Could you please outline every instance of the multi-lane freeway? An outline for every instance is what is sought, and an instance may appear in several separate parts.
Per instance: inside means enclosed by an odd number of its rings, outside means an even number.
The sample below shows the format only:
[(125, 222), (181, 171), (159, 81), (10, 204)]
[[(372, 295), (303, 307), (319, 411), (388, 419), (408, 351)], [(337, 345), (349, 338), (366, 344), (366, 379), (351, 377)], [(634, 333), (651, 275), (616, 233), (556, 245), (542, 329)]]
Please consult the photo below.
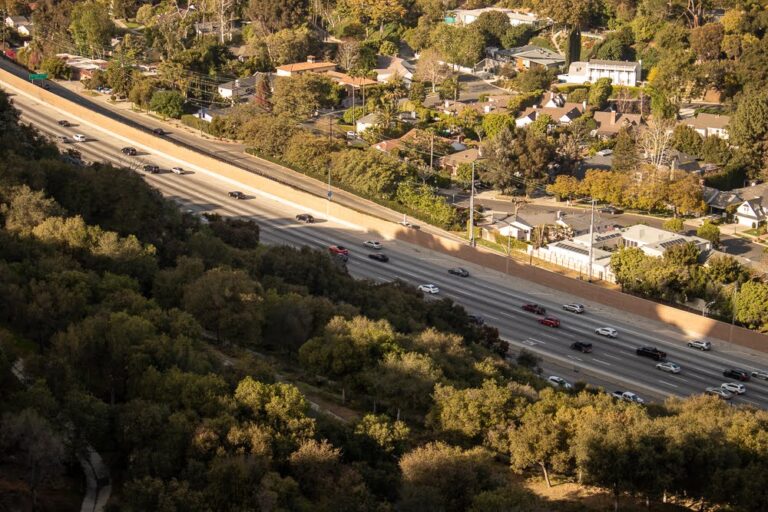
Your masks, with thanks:
[[(51, 136), (81, 133), (87, 136), (88, 142), (61, 145), (76, 148), (88, 160), (106, 161), (140, 170), (143, 164), (156, 164), (166, 171), (158, 174), (141, 173), (149, 183), (186, 210), (200, 214), (207, 212), (254, 219), (262, 226), (262, 240), (267, 243), (305, 245), (322, 249), (338, 244), (350, 248), (349, 271), (356, 277), (385, 281), (400, 279), (415, 285), (431, 283), (441, 288), (436, 297), (450, 297), (498, 328), (503, 338), (512, 344), (513, 352), (525, 348), (541, 356), (546, 375), (557, 374), (571, 381), (582, 380), (603, 386), (610, 390), (631, 390), (649, 400), (658, 400), (671, 395), (683, 396), (703, 392), (705, 388), (730, 381), (722, 376), (724, 368), (768, 369), (768, 355), (749, 351), (721, 340), (713, 340), (712, 352), (703, 352), (686, 347), (688, 338), (671, 326), (594, 303), (463, 261), (444, 254), (399, 241), (382, 240), (384, 253), (391, 259), (386, 263), (370, 260), (363, 242), (376, 237), (359, 227), (324, 218), (324, 212), (309, 211), (280, 199), (267, 196), (258, 190), (223, 179), (191, 162), (182, 161), (169, 154), (161, 154), (93, 126), (87, 125), (6, 86), (25, 120)], [(681, 374), (672, 375), (655, 369), (656, 361), (635, 355), (635, 348), (650, 344), (668, 353), (668, 359), (682, 366)], [(768, 408), (768, 382), (754, 379), (747, 383), (747, 392), (731, 401)], [(529, 302), (540, 304), (562, 321), (559, 328), (546, 327), (539, 324), (537, 315), (523, 311), (520, 306)], [(583, 354), (569, 348), (573, 341), (591, 342), (594, 348), (593, 353)], [(595, 334), (595, 328), (609, 326), (618, 330), (618, 337), (612, 340)], [(563, 303), (585, 303), (586, 312), (579, 315), (562, 310)], [(314, 224), (305, 224), (294, 220), (298, 213), (310, 213), (320, 220)], [(448, 268), (465, 267), (471, 274), (465, 278), (449, 275)], [(136, 146), (139, 155), (130, 158), (120, 152), (123, 146)], [(227, 196), (231, 190), (241, 190), (250, 198), (239, 200)], [(185, 175), (173, 174), (167, 170), (179, 166), (188, 171)], [(67, 128), (57, 125), (59, 119), (67, 119), (76, 125)]]

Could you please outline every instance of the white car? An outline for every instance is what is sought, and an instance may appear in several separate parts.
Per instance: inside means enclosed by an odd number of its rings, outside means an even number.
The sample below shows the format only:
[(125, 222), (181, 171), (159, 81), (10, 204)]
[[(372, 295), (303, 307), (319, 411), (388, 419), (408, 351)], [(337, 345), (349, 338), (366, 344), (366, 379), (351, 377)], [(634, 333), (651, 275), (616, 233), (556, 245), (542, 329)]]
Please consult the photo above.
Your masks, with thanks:
[(358, 135), (355, 131), (347, 131), (346, 133), (346, 137), (349, 139), (355, 139), (359, 136)]
[(721, 388), (715, 387), (706, 387), (706, 393), (712, 395), (718, 396), (719, 398), (727, 400), (733, 398), (733, 393)]
[(671, 362), (661, 362), (656, 365), (657, 369), (670, 373), (677, 374), (681, 372), (681, 367), (675, 363)]
[(79, 133), (77, 133), (73, 135), (73, 139), (78, 142), (85, 142), (87, 139), (88, 138), (84, 135)]
[(612, 394), (613, 397), (622, 400), (635, 403), (641, 404), (645, 403), (643, 399), (634, 393), (630, 391), (614, 391)]
[(746, 393), (746, 388), (743, 384), (730, 382), (731, 383), (725, 383), (721, 384), (720, 388), (730, 393), (734, 394), (738, 394), (740, 395)]
[(573, 385), (561, 377), (557, 376), (549, 376), (547, 379), (547, 383), (551, 385), (565, 389), (572, 389)]
[(768, 371), (762, 370), (751, 371), (751, 376), (754, 378), (764, 380), (768, 380)]
[(435, 294), (439, 293), (439, 288), (433, 284), (421, 284), (423, 285), (419, 285), (418, 289), (423, 292), (431, 294)]
[(185, 172), (183, 168), (179, 167), (173, 167), (170, 169), (172, 173), (179, 175), (181, 175), (185, 174)]
[(575, 303), (571, 303), (573, 304), (566, 304), (562, 306), (564, 310), (579, 314), (583, 313), (585, 311), (585, 307), (581, 304)]
[(373, 249), (378, 250), (382, 249), (382, 245), (380, 242), (376, 241), (368, 240), (363, 243), (364, 246)]
[(619, 332), (615, 329), (610, 327), (600, 327), (595, 330), (595, 333), (599, 335), (605, 336), (611, 338), (616, 338)]

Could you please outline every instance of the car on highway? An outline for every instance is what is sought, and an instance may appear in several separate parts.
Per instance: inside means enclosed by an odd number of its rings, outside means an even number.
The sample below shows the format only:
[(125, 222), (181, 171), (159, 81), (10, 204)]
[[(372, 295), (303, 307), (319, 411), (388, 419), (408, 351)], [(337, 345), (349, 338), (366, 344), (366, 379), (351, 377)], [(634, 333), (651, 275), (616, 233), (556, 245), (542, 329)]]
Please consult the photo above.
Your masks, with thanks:
[(469, 277), (469, 273), (466, 269), (459, 267), (455, 267), (457, 268), (452, 268), (448, 270), (449, 274), (450, 274), (461, 277)]
[(564, 304), (562, 307), (563, 310), (569, 311), (578, 314), (584, 313), (585, 311), (585, 307), (581, 304), (576, 303), (572, 303), (570, 304)]
[(364, 246), (372, 249), (379, 250), (383, 247), (381, 243), (377, 241), (369, 240), (368, 240), (363, 243)]
[(239, 191), (232, 191), (228, 192), (229, 197), (236, 198), (234, 199), (242, 200), (246, 199), (246, 195), (243, 193)]
[(431, 294), (435, 294), (439, 293), (439, 289), (436, 285), (432, 284), (423, 284), (418, 286), (419, 290), (425, 293)]
[(472, 324), (480, 326), (485, 324), (485, 321), (483, 317), (479, 315), (473, 314), (468, 314), (467, 317), (469, 322)]
[(154, 128), (153, 130), (152, 128), (152, 133), (156, 135), (161, 136), (165, 135), (165, 131), (161, 128)]
[(740, 395), (746, 393), (746, 388), (743, 384), (731, 382), (721, 384), (720, 388), (725, 390), (731, 393)]
[(173, 173), (179, 175), (183, 175), (185, 174), (185, 170), (181, 167), (173, 167), (169, 170)]
[(555, 375), (547, 377), (546, 382), (554, 387), (558, 387), (564, 389), (571, 389), (573, 388), (572, 384), (563, 378)]
[(522, 306), (522, 309), (525, 311), (534, 313), (538, 315), (543, 315), (546, 313), (546, 309), (543, 307), (537, 304), (533, 303), (527, 303)]
[(85, 135), (78, 133), (77, 133), (73, 135), (73, 139), (77, 142), (85, 142), (87, 141), (87, 137)]
[(689, 347), (698, 349), (702, 351), (707, 351), (711, 350), (711, 344), (709, 341), (701, 340), (692, 340), (686, 344)]
[(556, 318), (551, 316), (547, 316), (538, 320), (539, 323), (545, 326), (557, 328), (560, 327), (560, 323), (559, 319)]
[(768, 371), (762, 370), (751, 371), (751, 377), (762, 380), (768, 380)]
[(56, 137), (57, 141), (61, 142), (62, 143), (70, 143), (70, 139), (66, 136), (62, 135), (60, 135)]
[(681, 372), (681, 368), (678, 364), (671, 362), (661, 362), (656, 365), (656, 369), (669, 373), (677, 374)]
[(346, 247), (339, 245), (333, 245), (328, 247), (328, 249), (331, 254), (338, 255), (349, 256), (349, 251)]
[(713, 395), (725, 400), (730, 400), (734, 395), (728, 391), (718, 387), (707, 387), (705, 391), (708, 394)]
[(70, 127), (71, 125), (69, 121), (65, 120), (60, 120), (56, 123), (60, 126), (65, 127)]
[(160, 169), (159, 166), (151, 164), (147, 164), (143, 166), (143, 170), (148, 173), (152, 174), (156, 174), (160, 173)]
[(605, 336), (611, 338), (616, 338), (619, 332), (615, 329), (610, 327), (600, 327), (595, 330), (595, 333), (599, 335)]
[(608, 206), (600, 208), (598, 212), (613, 215), (623, 214), (623, 210), (612, 205), (608, 205)]
[(131, 147), (124, 147), (122, 148), (121, 149), (121, 153), (128, 156), (134, 156), (137, 154), (137, 150), (135, 148)]
[(643, 357), (648, 357), (657, 361), (662, 361), (668, 357), (666, 353), (656, 348), (657, 347), (644, 346), (636, 349), (636, 354)]
[(636, 394), (630, 391), (615, 391), (610, 395), (615, 398), (621, 400), (640, 404), (644, 404), (644, 400)]
[(297, 221), (305, 223), (314, 223), (315, 219), (312, 215), (308, 214), (299, 214), (295, 217)]
[(731, 369), (727, 369), (723, 371), (723, 376), (727, 378), (733, 378), (740, 381), (750, 381), (750, 374), (746, 370), (740, 369)]
[(415, 225), (407, 221), (399, 221), (398, 224), (405, 227), (409, 229), (419, 230), (420, 226), (419, 225)]
[(575, 342), (570, 345), (571, 349), (579, 351), (583, 353), (591, 353), (592, 351), (592, 345), (591, 343), (581, 342)]
[(380, 253), (373, 253), (368, 255), (368, 258), (381, 262), (387, 262), (389, 261), (389, 257), (387, 255)]

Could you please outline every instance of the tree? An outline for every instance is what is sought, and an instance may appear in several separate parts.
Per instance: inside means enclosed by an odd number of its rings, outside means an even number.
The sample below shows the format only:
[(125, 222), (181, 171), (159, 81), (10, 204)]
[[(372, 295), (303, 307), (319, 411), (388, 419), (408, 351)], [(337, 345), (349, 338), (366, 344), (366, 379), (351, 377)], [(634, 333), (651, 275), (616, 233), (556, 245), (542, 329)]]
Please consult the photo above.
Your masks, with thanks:
[(690, 35), (690, 42), (691, 48), (696, 54), (699, 61), (717, 60), (720, 55), (724, 34), (724, 29), (722, 24), (716, 22), (714, 23), (708, 23), (702, 26), (692, 29)]
[(731, 158), (731, 150), (728, 142), (717, 136), (709, 136), (705, 138), (699, 155), (704, 162), (713, 163), (721, 165), (727, 164)]
[(682, 233), (684, 229), (684, 224), (682, 219), (678, 217), (674, 217), (665, 221), (663, 224), (663, 229), (677, 233)]
[(768, 285), (761, 282), (749, 281), (744, 283), (734, 297), (733, 306), (736, 320), (750, 328), (757, 329), (763, 332), (768, 331)]
[(398, 420), (392, 421), (387, 415), (382, 415), (366, 414), (355, 427), (355, 435), (362, 437), (375, 444), (377, 448), (385, 453), (399, 453), (411, 432), (406, 423)]
[(760, 170), (766, 166), (766, 152), (768, 148), (768, 91), (761, 89), (756, 89), (745, 95), (738, 103), (735, 114), (731, 118), (729, 124), (729, 132), (731, 141), (745, 154), (752, 170)]
[(362, 153), (358, 150), (347, 150), (334, 153), (332, 157), (332, 174), (335, 179), (351, 187), (359, 193), (369, 196), (391, 199), (396, 196), (399, 184), (413, 175), (413, 170), (390, 155), (377, 151), (367, 151)]
[(379, 48), (379, 54), (387, 56), (397, 56), (399, 49), (396, 44), (389, 40), (384, 40), (381, 44)]
[(443, 100), (450, 99), (456, 101), (458, 101), (461, 89), (461, 84), (459, 83), (458, 76), (452, 76), (444, 79), (440, 84), (438, 90), (439, 97)]
[(611, 256), (611, 269), (616, 277), (616, 281), (622, 286), (622, 289), (632, 290), (636, 288), (643, 278), (644, 272), (647, 267), (649, 258), (640, 248), (622, 248), (615, 252)]
[(701, 136), (690, 126), (682, 124), (678, 124), (674, 129), (670, 143), (672, 147), (682, 152), (695, 156), (699, 156), (701, 152), (703, 140)]
[(612, 92), (611, 78), (599, 78), (589, 87), (589, 97), (588, 101), (589, 105), (596, 107), (598, 109), (604, 108)]
[(145, 78), (135, 81), (128, 95), (128, 99), (135, 105), (142, 109), (146, 109), (150, 108), (151, 101), (156, 89), (156, 81)]
[(70, 80), (71, 76), (71, 68), (67, 65), (63, 59), (56, 57), (47, 57), (40, 63), (40, 70), (44, 73), (48, 74), (50, 77), (59, 79)]
[(184, 98), (176, 91), (159, 90), (153, 93), (151, 98), (149, 107), (152, 111), (156, 112), (164, 117), (180, 118), (183, 113)]
[(482, 127), (486, 137), (489, 139), (493, 139), (501, 132), (505, 129), (512, 129), (514, 125), (514, 118), (508, 114), (491, 112), (482, 117)]
[(337, 104), (339, 100), (338, 89), (329, 77), (313, 73), (307, 73), (296, 76), (278, 78), (275, 83), (272, 99), (273, 111), (279, 115), (284, 115), (297, 120), (302, 120), (313, 114), (316, 110)]
[(713, 282), (728, 284), (736, 282), (741, 283), (745, 282), (749, 277), (749, 270), (731, 256), (722, 255), (718, 255), (711, 258), (707, 261), (707, 271)]
[(114, 26), (110, 17), (106, 4), (92, 0), (74, 4), (70, 16), (71, 22), (69, 28), (75, 43), (81, 52), (93, 55), (102, 55), (109, 46), (111, 37), (114, 31)]
[(555, 156), (554, 146), (545, 138), (531, 131), (517, 128), (513, 129), (505, 128), (493, 139), (485, 143), (486, 163), (480, 170), (480, 176), (484, 180), (503, 190), (513, 190), (522, 184), (528, 187), (534, 187), (542, 182), (547, 175), (549, 167)]
[(439, 51), (433, 48), (427, 48), (422, 52), (416, 65), (414, 76), (415, 79), (430, 83), (432, 88), (432, 92), (435, 93), (437, 84), (441, 83), (449, 76), (450, 72), (448, 68), (442, 61), (442, 57)]
[(489, 11), (481, 13), (479, 17), (473, 22), (473, 26), (477, 28), (484, 38), (485, 46), (490, 46), (499, 47), (503, 38), (510, 27), (510, 21), (508, 16), (504, 13), (500, 11)]
[(674, 121), (670, 120), (653, 118), (642, 132), (640, 136), (640, 145), (648, 162), (655, 167), (660, 167), (667, 163), (667, 155), (670, 145)]
[(242, 139), (258, 153), (273, 157), (282, 157), (286, 149), (286, 141), (290, 141), (298, 129), (294, 118), (287, 115), (257, 115), (252, 117), (239, 127), (238, 137)]
[(263, 40), (269, 59), (274, 66), (306, 60), (312, 45), (312, 41), (311, 34), (307, 28), (303, 26), (295, 29), (289, 27), (268, 35)]
[(574, 176), (558, 175), (553, 183), (547, 186), (547, 192), (556, 196), (560, 200), (567, 199), (571, 199), (578, 194), (580, 184), (578, 179)]
[(551, 18), (558, 22), (570, 27), (582, 28), (586, 26), (589, 18), (599, 11), (600, 7), (598, 3), (591, 0), (579, 0), (575, 2), (564, 0), (533, 0), (532, 3), (533, 10), (543, 16)]
[(675, 214), (690, 215), (706, 213), (707, 206), (703, 199), (703, 188), (700, 181), (697, 176), (687, 173), (680, 173), (668, 184), (667, 197), (668, 201), (673, 207)]
[(705, 221), (697, 230), (697, 236), (705, 239), (711, 242), (714, 248), (720, 245), (720, 231), (718, 227), (714, 224), (709, 221)]
[(617, 172), (628, 173), (635, 171), (639, 164), (639, 156), (637, 150), (637, 145), (632, 132), (626, 127), (622, 127), (617, 135), (612, 157), (612, 169)]
[(518, 74), (515, 80), (515, 87), (522, 92), (531, 92), (539, 90), (544, 90), (548, 89), (554, 78), (554, 73), (548, 69), (540, 67), (536, 67), (527, 70)]
[(306, 0), (289, 0), (285, 1), (265, 0), (249, 0), (246, 9), (246, 14), (250, 19), (268, 32), (276, 32), (280, 30), (299, 26), (305, 21), (309, 11), (309, 2)]

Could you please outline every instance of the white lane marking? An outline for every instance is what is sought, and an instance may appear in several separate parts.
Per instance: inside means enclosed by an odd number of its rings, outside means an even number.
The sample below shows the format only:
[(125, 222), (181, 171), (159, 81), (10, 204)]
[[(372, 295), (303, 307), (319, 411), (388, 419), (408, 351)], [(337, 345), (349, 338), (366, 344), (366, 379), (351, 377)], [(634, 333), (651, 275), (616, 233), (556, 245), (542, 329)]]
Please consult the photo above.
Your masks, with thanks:
[(669, 375), (670, 378), (673, 378), (678, 380), (682, 382), (688, 382), (687, 379), (684, 378), (677, 375)]
[(584, 361), (580, 358), (575, 356), (570, 355), (566, 356), (570, 359), (578, 361)]
[(523, 340), (522, 343), (529, 346), (535, 346), (536, 344), (536, 343), (530, 340)]
[(657, 381), (665, 385), (670, 386), (676, 388), (678, 388), (678, 386), (674, 384), (666, 382), (666, 381), (659, 379), (657, 379)]
[(606, 353), (605, 354), (601, 354), (605, 357), (611, 358), (617, 360), (621, 360), (621, 358), (617, 356)]
[(612, 366), (611, 363), (606, 362), (599, 359), (593, 358), (594, 361), (608, 366)]
[(540, 340), (539, 340), (532, 338), (528, 338), (532, 341), (536, 343), (545, 344), (546, 344), (546, 343)]
[(483, 315), (487, 318), (489, 318), (495, 320), (500, 320), (500, 318), (491, 315), (485, 314)]
[(757, 403), (751, 400), (741, 397), (740, 397), (742, 401), (747, 402), (751, 404), (755, 405), (755, 406), (760, 408), (761, 407), (760, 404)]

